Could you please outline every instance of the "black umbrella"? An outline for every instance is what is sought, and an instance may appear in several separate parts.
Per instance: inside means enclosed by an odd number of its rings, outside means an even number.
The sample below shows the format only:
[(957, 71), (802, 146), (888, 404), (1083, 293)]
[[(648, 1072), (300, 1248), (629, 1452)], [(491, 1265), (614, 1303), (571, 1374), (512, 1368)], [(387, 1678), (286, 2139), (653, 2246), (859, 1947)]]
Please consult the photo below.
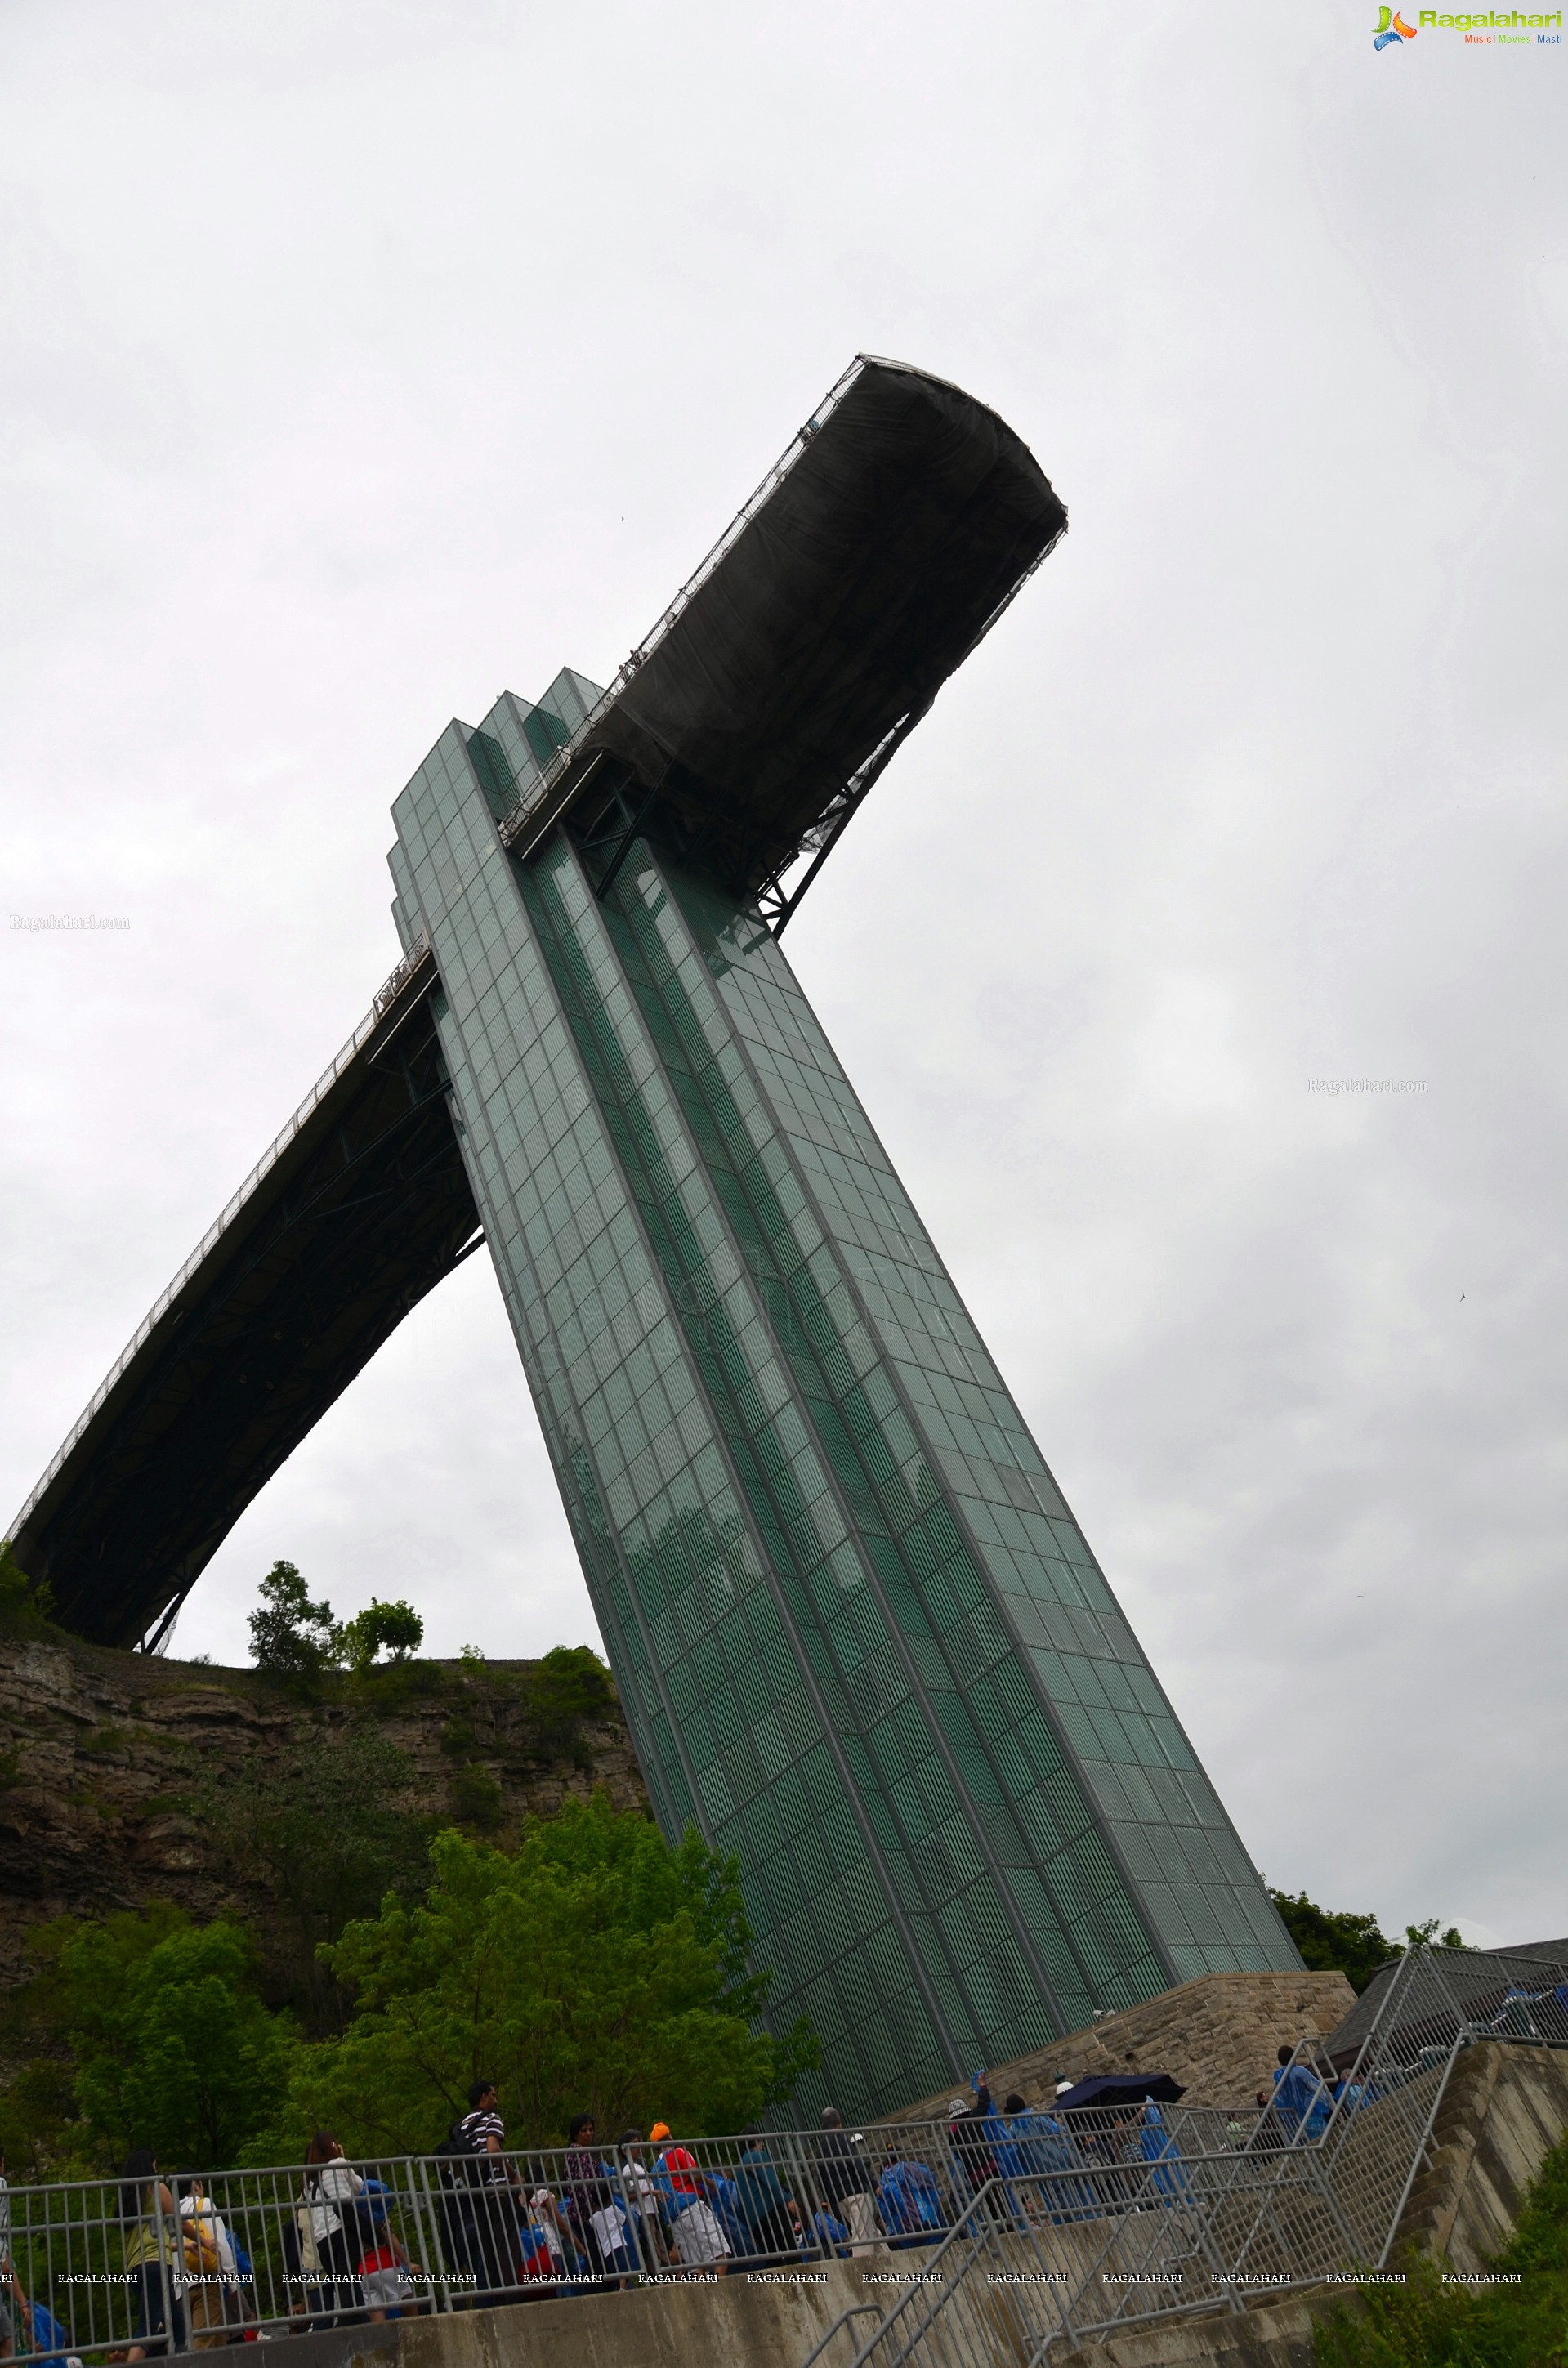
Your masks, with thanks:
[(1084, 2078), (1054, 2100), (1054, 2111), (1069, 2111), (1081, 2107), (1096, 2106), (1108, 2107), (1122, 2103), (1149, 2100), (1175, 2103), (1187, 2092), (1167, 2072), (1152, 2075), (1096, 2076)]

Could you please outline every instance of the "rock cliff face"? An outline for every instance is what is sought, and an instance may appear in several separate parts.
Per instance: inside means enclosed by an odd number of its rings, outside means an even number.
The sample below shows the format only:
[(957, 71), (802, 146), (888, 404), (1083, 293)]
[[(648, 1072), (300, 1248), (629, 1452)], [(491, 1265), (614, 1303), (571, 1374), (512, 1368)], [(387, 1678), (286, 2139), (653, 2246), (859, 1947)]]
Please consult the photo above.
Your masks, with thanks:
[(528, 1813), (546, 1815), (601, 1786), (618, 1808), (648, 1808), (641, 1770), (616, 1704), (565, 1737), (542, 1732), (529, 1713), (526, 1662), (421, 1663), (316, 1705), (300, 1701), (258, 1674), (105, 1650), (67, 1641), (0, 1641), (0, 1991), (27, 1979), (29, 1929), (59, 1915), (97, 1916), (167, 1898), (203, 1919), (227, 1908), (266, 1924), (269, 1903), (263, 1886), (236, 1878), (195, 1803), (226, 1774), (281, 1778), (301, 1754), (368, 1728), (405, 1753), (415, 1773), (403, 1805), (414, 1814), (460, 1822), (479, 1803), (486, 1827), (501, 1839)]

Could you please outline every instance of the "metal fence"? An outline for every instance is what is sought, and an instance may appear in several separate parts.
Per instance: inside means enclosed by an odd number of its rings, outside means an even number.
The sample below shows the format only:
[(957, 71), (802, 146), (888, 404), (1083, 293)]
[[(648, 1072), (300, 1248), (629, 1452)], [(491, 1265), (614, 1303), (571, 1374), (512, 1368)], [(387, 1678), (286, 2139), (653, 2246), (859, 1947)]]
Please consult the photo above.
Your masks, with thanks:
[(1219, 2109), (1135, 2105), (1057, 2115), (1045, 2107), (1020, 2120), (874, 2126), (862, 2134), (789, 2133), (653, 2146), (642, 2141), (480, 2157), (432, 2155), (34, 2186), (0, 2191), (0, 2240), (19, 2354), (40, 2364), (193, 2349), (341, 2325), (839, 2258), (858, 2260), (886, 2307), (871, 2325), (866, 2301), (824, 2338), (827, 2368), (980, 2368), (981, 2362), (1038, 2368), (1051, 2342), (1313, 2283), (1384, 2263), (1412, 2184), (1431, 2157), (1433, 2126), (1459, 2051), (1477, 2039), (1568, 2047), (1568, 1968), (1492, 1953), (1411, 1951), (1380, 1997), (1355, 2063), (1317, 2068), (1308, 2042), (1269, 2105)]
[[(827, 2354), (826, 2368), (1039, 2368), (1054, 2341), (1073, 2343), (1177, 2313), (1246, 2306), (1270, 2295), (1383, 2271), (1415, 2181), (1434, 2157), (1433, 2131), (1453, 2067), (1463, 2049), (1480, 2040), (1568, 2048), (1568, 1965), (1502, 1953), (1424, 1948), (1408, 1952), (1383, 1989), (1353, 2061), (1330, 2063), (1321, 2041), (1302, 2043), (1267, 2106), (1247, 2117), (1165, 2114), (1159, 2128), (1140, 2116), (1096, 2133), (1062, 2132), (1078, 2160), (1066, 2163), (1026, 2140), (969, 2206), (873, 2330), (839, 2321), (811, 2357)], [(1120, 2147), (1119, 2167), (1102, 2158)]]
[[(938, 2123), (844, 2134), (786, 2132), (749, 2137), (513, 2151), (495, 2156), (421, 2156), (193, 2173), (162, 2169), (154, 2179), (17, 2186), (0, 2195), (0, 2256), (9, 2248), (10, 2307), (24, 2358), (98, 2361), (133, 2347), (155, 2354), (343, 2324), (723, 2272), (936, 2246), (970, 2222), (983, 2192), (987, 2227), (1058, 2208), (1072, 2221), (1122, 2214), (1164, 2172), (1136, 2150), (1145, 2137), (1138, 2109), (1076, 2115), (1072, 2173), (1061, 2196), (1034, 2178), (995, 2183), (997, 2148), (976, 2125)], [(1166, 2108), (1157, 2153), (1203, 2155), (1244, 2138), (1257, 2115)]]

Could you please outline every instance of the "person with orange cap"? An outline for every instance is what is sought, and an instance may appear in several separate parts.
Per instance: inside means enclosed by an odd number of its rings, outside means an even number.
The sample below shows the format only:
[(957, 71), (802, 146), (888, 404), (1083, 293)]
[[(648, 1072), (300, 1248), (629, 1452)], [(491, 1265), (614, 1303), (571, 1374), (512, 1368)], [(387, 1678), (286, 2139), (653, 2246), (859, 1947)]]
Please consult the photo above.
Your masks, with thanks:
[(671, 2248), (686, 2267), (711, 2270), (718, 2276), (725, 2273), (733, 2248), (707, 2196), (705, 2178), (694, 2156), (684, 2146), (669, 2143), (671, 2133), (667, 2123), (656, 2123), (649, 2135), (652, 2145), (665, 2142), (653, 2168), (655, 2180), (664, 2194), (671, 2224)]

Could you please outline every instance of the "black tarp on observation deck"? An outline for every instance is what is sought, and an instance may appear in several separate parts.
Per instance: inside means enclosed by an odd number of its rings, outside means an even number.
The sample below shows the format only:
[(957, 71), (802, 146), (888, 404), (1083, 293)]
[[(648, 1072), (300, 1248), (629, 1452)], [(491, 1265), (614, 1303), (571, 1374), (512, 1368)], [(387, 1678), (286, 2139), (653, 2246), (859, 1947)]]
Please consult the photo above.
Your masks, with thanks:
[(873, 754), (906, 733), (1064, 529), (1067, 514), (1028, 448), (996, 414), (949, 383), (902, 365), (861, 358), (755, 505), (741, 531), (696, 584), (574, 748), (573, 769), (588, 788), (592, 757), (608, 756), (615, 774), (650, 797), (641, 813), (646, 829), (743, 899), (755, 894), (789, 864)]

